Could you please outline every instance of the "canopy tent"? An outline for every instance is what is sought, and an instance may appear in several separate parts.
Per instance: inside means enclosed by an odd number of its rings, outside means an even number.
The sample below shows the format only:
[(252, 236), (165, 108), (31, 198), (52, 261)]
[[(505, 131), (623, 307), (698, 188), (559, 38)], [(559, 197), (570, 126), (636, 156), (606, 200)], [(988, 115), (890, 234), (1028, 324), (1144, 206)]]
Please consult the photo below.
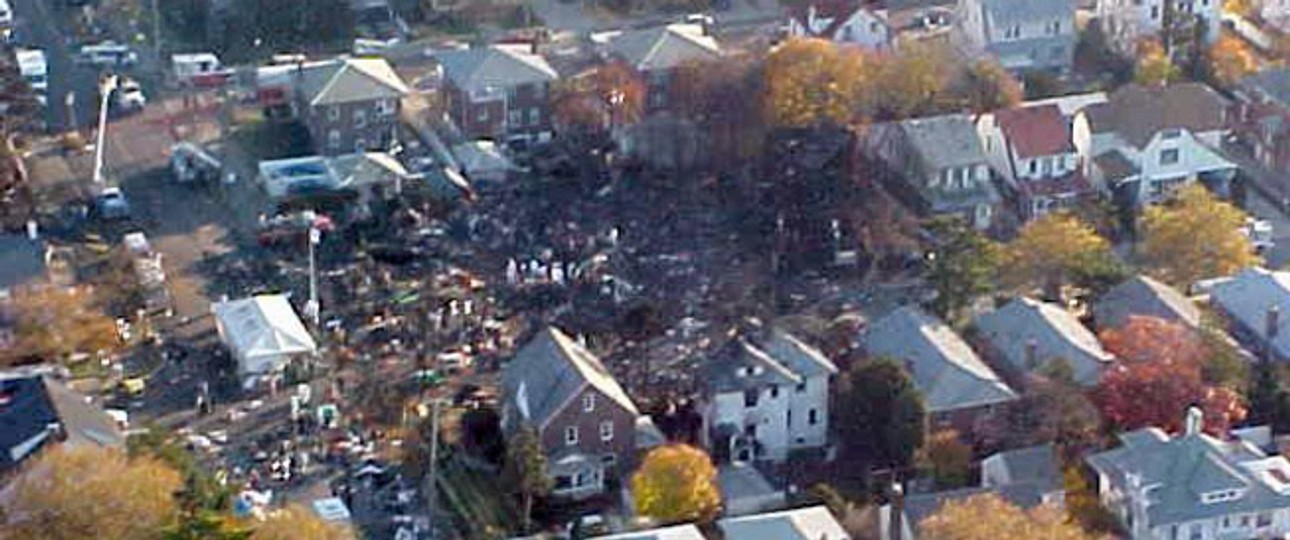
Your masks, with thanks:
[(260, 295), (248, 298), (215, 303), (212, 307), (219, 334), (237, 361), (239, 372), (245, 376), (259, 375), (280, 371), (293, 356), (316, 354), (317, 345), (284, 295)]

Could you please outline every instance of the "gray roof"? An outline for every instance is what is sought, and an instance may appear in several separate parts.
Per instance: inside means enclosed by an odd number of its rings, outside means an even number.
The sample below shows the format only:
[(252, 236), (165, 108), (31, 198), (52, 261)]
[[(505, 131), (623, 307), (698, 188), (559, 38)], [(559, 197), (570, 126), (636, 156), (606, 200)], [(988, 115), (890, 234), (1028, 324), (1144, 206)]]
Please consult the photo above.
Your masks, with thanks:
[(459, 89), (469, 92), (485, 91), (490, 88), (508, 88), (526, 84), (550, 82), (558, 79), (558, 75), (542, 56), (522, 51), (513, 46), (492, 46), (487, 47), (445, 51), (434, 54), (436, 59), (444, 69), (445, 77)]
[(311, 106), (325, 105), (382, 99), (399, 99), (411, 92), (386, 60), (379, 58), (339, 58), (331, 61), (305, 65), (301, 68), (299, 89)]
[(838, 371), (835, 365), (819, 351), (784, 331), (776, 329), (763, 342), (754, 344), (747, 336), (735, 336), (706, 359), (700, 370), (704, 383), (709, 390), (717, 393), (739, 391), (773, 384), (792, 385), (802, 383), (808, 378), (833, 375)]
[(634, 415), (639, 415), (637, 408), (619, 384), (596, 357), (557, 328), (548, 326), (528, 342), (504, 368), (502, 376), (503, 389), (509, 406), (514, 407), (519, 415), (540, 429), (586, 388), (594, 388)]
[(906, 120), (899, 123), (912, 149), (930, 169), (939, 170), (949, 167), (973, 166), (986, 163), (987, 159), (976, 126), (967, 114), (951, 114), (938, 116)]
[(1090, 106), (1086, 109), (1092, 131), (1096, 133), (1114, 132), (1118, 134), (1131, 144), (1140, 148), (1152, 139), (1158, 132), (1168, 129), (1185, 129), (1195, 133), (1201, 133), (1226, 129), (1226, 100), (1210, 87), (1201, 83), (1180, 83), (1161, 87), (1145, 87), (1132, 84), (1122, 87), (1111, 94), (1108, 103)]
[(55, 426), (66, 435), (65, 444), (117, 447), (124, 447), (124, 437), (111, 417), (87, 402), (85, 397), (70, 390), (61, 382), (39, 374), (15, 377), (0, 376), (0, 441), (0, 471), (6, 471), (18, 465), (44, 446), (57, 440), (49, 430)]
[(1269, 310), (1275, 306), (1280, 312), (1278, 328), (1273, 343), (1276, 353), (1283, 358), (1290, 357), (1290, 272), (1272, 271), (1262, 268), (1249, 268), (1230, 278), (1221, 279), (1210, 288), (1210, 297), (1213, 304), (1237, 322), (1247, 331), (1261, 339), (1265, 335)]
[[(1280, 456), (1269, 457), (1256, 447), (1241, 441), (1224, 442), (1200, 432), (1184, 434), (1171, 438), (1155, 427), (1121, 435), (1122, 447), (1090, 456), (1086, 462), (1116, 486), (1125, 487), (1132, 476), (1144, 486), (1158, 486), (1151, 490), (1151, 505), (1147, 508), (1148, 526), (1153, 527), (1239, 513), (1250, 513), (1267, 510), (1290, 508), (1290, 463)], [(1239, 489), (1244, 493), (1237, 499), (1207, 503), (1201, 502), (1204, 493)]]
[(718, 525), (727, 539), (752, 540), (846, 540), (850, 537), (826, 507), (822, 506), (809, 507), (718, 520)]
[[(1042, 22), (1046, 23), (1053, 20), (1062, 20), (1069, 21), (1075, 18), (1075, 3), (1068, 0), (980, 0), (983, 12), (991, 16), (991, 20), (994, 24), (1002, 26), (1006, 25), (1036, 22)], [(1067, 30), (1073, 30), (1072, 26), (1067, 22)]]
[(1000, 452), (986, 458), (986, 462), (995, 461), (1001, 465), (1004, 478), (982, 479), (999, 485), (1032, 484), (1039, 493), (1052, 493), (1064, 490), (1064, 480), (1053, 444), (1044, 444), (1035, 446)]
[(1145, 275), (1138, 275), (1114, 287), (1101, 296), (1092, 308), (1095, 322), (1101, 328), (1118, 328), (1127, 323), (1130, 316), (1142, 316), (1158, 318), (1173, 322), (1179, 322), (1196, 329), (1200, 324), (1201, 313), (1195, 303), (1173, 288)]
[(1001, 403), (1017, 399), (1016, 393), (1001, 380), (951, 328), (936, 318), (913, 306), (904, 306), (872, 323), (863, 333), (862, 345), (870, 356), (883, 356), (902, 361), (911, 374), (915, 385), (922, 394), (929, 412), (939, 412)]
[(653, 529), (596, 537), (592, 540), (706, 540), (698, 528), (691, 524), (684, 524)]
[(703, 32), (701, 25), (695, 24), (673, 24), (664, 26), (628, 31), (614, 38), (609, 44), (610, 51), (641, 71), (677, 68), (688, 62), (714, 60), (720, 57), (721, 51), (715, 39)]
[[(997, 309), (979, 316), (973, 322), (979, 334), (1005, 362), (1018, 372), (1031, 372), (1059, 359), (1066, 361), (1073, 370), (1075, 381), (1084, 385), (1096, 384), (1104, 368), (1112, 362), (1113, 357), (1103, 349), (1095, 335), (1081, 324), (1074, 315), (1057, 305), (1026, 298), (1019, 298)], [(1035, 365), (1030, 365), (1029, 348), (1034, 345)]]
[(0, 290), (31, 283), (40, 279), (45, 276), (45, 244), (41, 241), (32, 241), (23, 235), (0, 234), (0, 260), (5, 261), (0, 266)]
[(1273, 102), (1283, 107), (1290, 107), (1290, 68), (1283, 67), (1263, 70), (1248, 76), (1242, 80), (1241, 85), (1257, 90)]

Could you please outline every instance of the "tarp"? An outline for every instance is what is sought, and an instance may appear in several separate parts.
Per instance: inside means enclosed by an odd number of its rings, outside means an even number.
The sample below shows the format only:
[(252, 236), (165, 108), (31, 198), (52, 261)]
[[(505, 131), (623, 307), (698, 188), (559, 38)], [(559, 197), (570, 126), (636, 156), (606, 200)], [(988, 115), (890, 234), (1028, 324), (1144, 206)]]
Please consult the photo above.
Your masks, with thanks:
[(220, 336), (238, 362), (239, 370), (243, 375), (262, 374), (281, 370), (291, 356), (316, 354), (317, 345), (284, 295), (261, 295), (243, 299), (216, 303), (212, 307)]

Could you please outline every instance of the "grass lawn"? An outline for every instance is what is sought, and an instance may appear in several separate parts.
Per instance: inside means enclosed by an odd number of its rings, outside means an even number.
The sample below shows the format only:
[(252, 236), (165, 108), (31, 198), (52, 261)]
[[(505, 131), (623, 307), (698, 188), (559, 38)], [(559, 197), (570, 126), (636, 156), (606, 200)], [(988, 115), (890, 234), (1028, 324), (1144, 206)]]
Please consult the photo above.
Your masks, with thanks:
[(440, 505), (453, 516), (453, 523), (463, 533), (472, 538), (503, 538), (510, 537), (521, 520), (520, 511), (515, 507), (511, 494), (504, 491), (496, 473), (470, 469), (455, 455), (443, 461), (439, 478)]

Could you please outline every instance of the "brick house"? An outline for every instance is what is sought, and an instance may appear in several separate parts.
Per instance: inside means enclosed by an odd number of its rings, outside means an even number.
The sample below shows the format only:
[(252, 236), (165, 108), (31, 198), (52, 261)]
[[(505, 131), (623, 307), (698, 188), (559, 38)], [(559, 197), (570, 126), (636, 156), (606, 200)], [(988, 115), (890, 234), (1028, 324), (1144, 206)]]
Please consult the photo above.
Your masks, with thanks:
[(434, 55), (443, 68), (448, 115), (468, 139), (491, 139), (501, 142), (516, 140), (545, 140), (550, 138), (552, 126), (550, 99), (551, 86), (558, 78), (556, 71), (528, 45), (494, 45), (486, 47), (446, 51)]
[(315, 149), (320, 155), (335, 155), (387, 149), (394, 145), (402, 97), (409, 95), (409, 88), (383, 58), (339, 58), (333, 60), (301, 65), (294, 73), (294, 109), (296, 117), (305, 124), (312, 138)]
[(645, 110), (647, 114), (668, 110), (672, 79), (678, 69), (689, 63), (717, 61), (721, 58), (721, 49), (716, 39), (711, 36), (706, 25), (694, 23), (685, 23), (627, 31), (612, 38), (608, 45), (608, 54), (627, 62), (645, 81)]
[(553, 495), (578, 499), (599, 494), (606, 490), (608, 482), (633, 469), (637, 451), (636, 432), (641, 415), (628, 395), (596, 357), (559, 329), (547, 327), (530, 340), (505, 367), (502, 374), (503, 403), (502, 428), (509, 438), (524, 426), (536, 430), (547, 460), (548, 474), (554, 481)]

